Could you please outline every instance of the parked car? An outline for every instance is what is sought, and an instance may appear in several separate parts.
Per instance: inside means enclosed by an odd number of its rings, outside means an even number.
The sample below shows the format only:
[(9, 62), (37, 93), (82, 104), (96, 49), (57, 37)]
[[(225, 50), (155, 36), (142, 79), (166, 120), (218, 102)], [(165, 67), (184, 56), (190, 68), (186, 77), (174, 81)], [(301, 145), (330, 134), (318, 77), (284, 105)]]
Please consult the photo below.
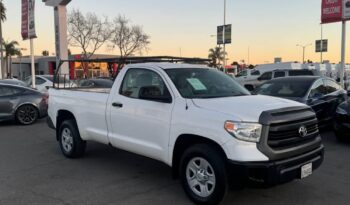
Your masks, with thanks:
[[(54, 76), (52, 75), (36, 75), (35, 78), (36, 89), (41, 92), (47, 92), (49, 88), (53, 86)], [(60, 78), (59, 80), (55, 80), (58, 82), (58, 86), (61, 87), (73, 87), (76, 85), (68, 79)], [(25, 80), (26, 83), (30, 86), (32, 86), (32, 76), (28, 76)]]
[(253, 90), (254, 88), (251, 82), (255, 82), (257, 79), (261, 74), (262, 73), (258, 70), (252, 69), (246, 69), (248, 70), (244, 70), (237, 74), (235, 79), (236, 79), (237, 83), (238, 82), (242, 85), (249, 90)]
[(29, 125), (34, 123), (37, 119), (45, 117), (47, 115), (48, 103), (48, 98), (47, 94), (44, 94), (35, 90), (21, 86), (12, 85), (4, 84), (0, 84), (0, 120), (12, 120), (14, 119), (21, 124), (25, 125)]
[(129, 64), (122, 69), (109, 92), (105, 93), (98, 92), (94, 89), (50, 89), (49, 114), (48, 125), (56, 130), (56, 138), (63, 155), (69, 158), (77, 158), (83, 156), (87, 141), (95, 141), (161, 161), (173, 168), (174, 177), (180, 177), (185, 192), (196, 204), (218, 204), (223, 198), (228, 187), (228, 177), (237, 180), (250, 180), (271, 185), (283, 183), (299, 178), (307, 177), (322, 164), (324, 147), (318, 132), (316, 114), (307, 106), (297, 102), (266, 96), (253, 96), (229, 76), (216, 70), (198, 65), (163, 63), (148, 63), (146, 64)]
[(349, 100), (345, 102), (344, 102), (338, 106), (337, 110), (336, 110), (334, 127), (335, 133), (338, 140), (343, 141), (350, 141), (350, 100)]
[(318, 76), (300, 76), (298, 77), (288, 77), (275, 79), (267, 82), (257, 87), (253, 93), (255, 94), (266, 95), (288, 99), (303, 103), (310, 106), (316, 113), (317, 117), (319, 121), (319, 125), (327, 125), (334, 119), (334, 115), (335, 111), (339, 104), (343, 102), (348, 98), (347, 93), (343, 88), (332, 79), (330, 78)]
[(25, 82), (15, 79), (2, 79), (4, 80), (0, 80), (0, 84), (5, 84), (16, 85), (25, 87), (29, 87)]
[(113, 81), (109, 79), (85, 79), (87, 80), (82, 80), (78, 83), (78, 87), (91, 88), (111, 88), (113, 85)]
[(248, 82), (244, 82), (244, 86), (249, 90), (251, 91), (255, 89), (258, 86), (270, 80), (278, 78), (294, 76), (321, 76), (321, 75), (318, 70), (300, 69), (292, 69), (288, 70), (279, 70), (269, 71), (264, 73), (255, 80), (252, 80)]

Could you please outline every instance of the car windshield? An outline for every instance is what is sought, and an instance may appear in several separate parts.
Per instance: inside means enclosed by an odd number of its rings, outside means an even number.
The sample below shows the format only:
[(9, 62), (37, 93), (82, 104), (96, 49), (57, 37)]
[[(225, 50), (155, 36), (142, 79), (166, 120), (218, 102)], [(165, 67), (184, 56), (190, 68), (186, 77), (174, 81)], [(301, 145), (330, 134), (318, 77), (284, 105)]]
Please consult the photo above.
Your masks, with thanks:
[(296, 81), (292, 82), (280, 81), (273, 81), (271, 82), (265, 83), (260, 86), (255, 90), (255, 94), (266, 95), (278, 97), (304, 97), (309, 89), (312, 83), (313, 82), (306, 82)]
[(244, 88), (238, 84), (235, 80), (221, 72), (212, 69), (196, 68), (185, 68), (183, 69), (170, 69), (166, 70), (166, 72), (173, 82), (180, 93), (184, 98), (216, 98), (238, 96), (247, 95), (251, 94)]

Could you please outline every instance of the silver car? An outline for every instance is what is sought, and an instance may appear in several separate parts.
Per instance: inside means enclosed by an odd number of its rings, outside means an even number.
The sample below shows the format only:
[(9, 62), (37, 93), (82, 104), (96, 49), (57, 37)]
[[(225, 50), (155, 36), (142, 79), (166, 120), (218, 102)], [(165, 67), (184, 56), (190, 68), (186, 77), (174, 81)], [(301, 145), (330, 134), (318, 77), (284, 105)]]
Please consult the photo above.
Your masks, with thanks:
[(48, 95), (26, 87), (14, 85), (4, 84), (0, 83), (0, 120), (15, 120), (21, 124), (25, 125), (29, 125), (34, 123), (37, 119), (45, 117), (47, 115), (48, 103)]

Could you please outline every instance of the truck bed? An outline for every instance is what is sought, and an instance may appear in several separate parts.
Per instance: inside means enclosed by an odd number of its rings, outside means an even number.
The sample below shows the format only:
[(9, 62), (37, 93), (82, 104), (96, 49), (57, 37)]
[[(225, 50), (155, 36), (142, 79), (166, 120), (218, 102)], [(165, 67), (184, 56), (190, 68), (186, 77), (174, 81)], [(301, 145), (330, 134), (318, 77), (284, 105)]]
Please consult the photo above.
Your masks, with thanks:
[(60, 90), (75, 91), (85, 92), (100, 93), (104, 93), (109, 94), (111, 90), (111, 88), (62, 88), (58, 89), (52, 88), (50, 89)]

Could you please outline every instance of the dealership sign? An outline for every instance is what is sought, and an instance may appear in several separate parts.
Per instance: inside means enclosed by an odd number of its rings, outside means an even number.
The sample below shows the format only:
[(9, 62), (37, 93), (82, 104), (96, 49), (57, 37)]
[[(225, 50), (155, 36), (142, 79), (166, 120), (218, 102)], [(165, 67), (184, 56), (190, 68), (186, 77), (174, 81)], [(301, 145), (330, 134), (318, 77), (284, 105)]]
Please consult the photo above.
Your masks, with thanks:
[(36, 36), (35, 25), (35, 0), (22, 0), (22, 19), (21, 32), (23, 40), (32, 39), (38, 37)]
[(324, 40), (316, 40), (315, 45), (315, 52), (319, 53), (322, 52), (327, 52), (328, 50), (328, 40), (326, 39), (322, 39)]
[(343, 3), (343, 19), (348, 20), (350, 19), (350, 0), (344, 0)]
[(331, 23), (338, 22), (350, 19), (350, 0), (322, 0), (322, 15), (321, 20), (322, 18), (322, 23)]
[(217, 29), (217, 44), (220, 45), (224, 43), (223, 35), (225, 34), (223, 34), (224, 30), (224, 26), (218, 26)]
[(217, 43), (218, 45), (225, 44), (231, 44), (232, 40), (232, 25), (230, 24), (228, 25), (223, 26), (218, 26), (217, 29)]

